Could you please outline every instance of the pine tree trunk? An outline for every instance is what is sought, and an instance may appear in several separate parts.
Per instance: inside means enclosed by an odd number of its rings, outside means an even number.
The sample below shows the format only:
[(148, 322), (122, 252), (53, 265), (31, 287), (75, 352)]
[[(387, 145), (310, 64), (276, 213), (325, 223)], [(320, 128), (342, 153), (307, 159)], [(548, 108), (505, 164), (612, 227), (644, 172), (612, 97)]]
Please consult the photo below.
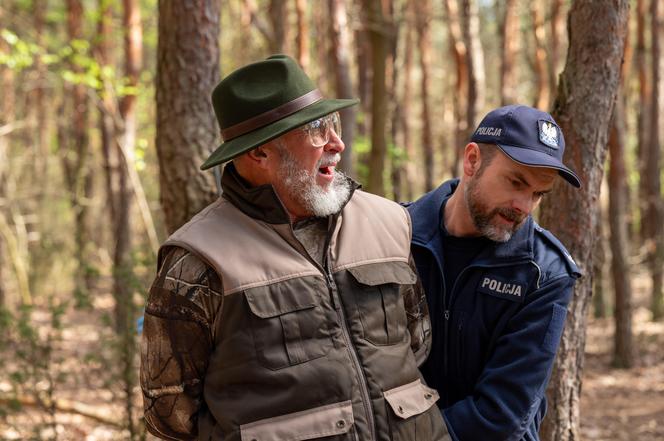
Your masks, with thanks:
[(647, 154), (649, 143), (650, 122), (649, 121), (651, 104), (652, 86), (648, 72), (647, 50), (646, 43), (647, 23), (647, 9), (646, 0), (637, 0), (636, 9), (637, 31), (636, 29), (637, 38), (634, 63), (638, 73), (639, 95), (639, 101), (637, 105), (637, 152), (639, 175), (639, 210), (640, 214), (639, 237), (641, 246), (645, 243), (648, 236), (647, 229), (647, 218), (646, 214), (647, 208), (646, 200), (647, 188), (646, 172), (647, 162)]
[(421, 113), (420, 121), (421, 123), (421, 139), (423, 155), (424, 171), (424, 181), (425, 191), (427, 192), (433, 189), (435, 185), (434, 167), (435, 161), (431, 116), (429, 97), (430, 93), (431, 59), (431, 35), (430, 30), (431, 8), (431, 4), (429, 0), (419, 0), (415, 2), (415, 11), (417, 38), (417, 45), (420, 57), (420, 72), (421, 76), (420, 87)]
[(595, 318), (604, 318), (607, 316), (609, 307), (608, 300), (605, 265), (607, 259), (606, 244), (604, 239), (605, 235), (603, 234), (604, 230), (602, 210), (600, 206), (597, 217), (595, 228), (595, 236), (596, 238), (593, 252), (594, 256), (593, 267), (592, 294), (594, 314)]
[[(577, 190), (559, 178), (554, 186), (554, 192), (541, 208), (541, 222), (564, 243), (585, 275), (576, 285), (568, 311), (567, 321), (547, 394), (550, 409), (543, 423), (541, 431), (543, 441), (567, 441), (579, 439), (579, 398), (583, 366), (588, 308), (591, 296), (594, 239), (593, 227), (597, 214), (597, 204), (607, 147), (609, 127), (619, 83), (621, 63), (624, 51), (624, 37), (627, 29), (629, 0), (574, 1), (569, 18), (569, 49), (565, 69), (561, 75), (553, 115), (564, 133), (566, 142), (565, 160), (580, 176), (583, 186)], [(565, 216), (561, 223), (560, 208), (565, 208)]]
[(462, 36), (458, 2), (458, 0), (444, 0), (444, 5), (447, 19), (448, 35), (450, 50), (454, 59), (456, 68), (456, 80), (453, 94), (454, 106), (455, 133), (454, 144), (455, 151), (453, 167), (451, 171), (452, 176), (458, 176), (461, 155), (468, 139), (467, 133), (469, 129), (467, 123), (467, 116), (469, 89), (469, 69), (467, 53), (467, 48)]
[(195, 0), (184, 2), (159, 0), (159, 12), (156, 89), (157, 115), (156, 144), (160, 167), (161, 204), (164, 211), (167, 230), (171, 233), (217, 197), (213, 174), (200, 172), (199, 167), (214, 148), (219, 145), (218, 129), (210, 100), (210, 93), (219, 80), (219, 62), (220, 2), (216, 0)]
[[(69, 109), (72, 115), (72, 120), (60, 123), (66, 126), (60, 128), (68, 133), (65, 137), (59, 138), (65, 142), (60, 147), (68, 150), (70, 154), (64, 155), (62, 160), (65, 173), (65, 178), (70, 195), (70, 202), (75, 216), (75, 257), (79, 268), (77, 272), (76, 289), (82, 292), (92, 289), (92, 280), (86, 275), (90, 274), (86, 245), (91, 241), (89, 211), (86, 201), (90, 199), (92, 192), (92, 175), (89, 169), (88, 102), (86, 86), (82, 84), (65, 85), (66, 100), (70, 101)], [(67, 32), (70, 40), (83, 39), (82, 27), (83, 23), (83, 6), (81, 0), (67, 0)], [(81, 73), (82, 69), (73, 63), (70, 67), (73, 72)]]
[(612, 257), (611, 266), (611, 272), (615, 298), (614, 314), (615, 322), (613, 365), (622, 368), (633, 367), (634, 361), (631, 296), (632, 291), (630, 276), (631, 272), (627, 260), (629, 253), (629, 243), (627, 235), (627, 225), (625, 221), (627, 180), (625, 162), (625, 144), (626, 136), (623, 97), (619, 95), (614, 112), (609, 140), (610, 163), (608, 176), (609, 186), (609, 218), (611, 234), (610, 243)]
[[(402, 171), (401, 177), (403, 192), (403, 200), (410, 201), (414, 199), (415, 195), (415, 171), (416, 155), (414, 149), (412, 138), (410, 120), (410, 115), (411, 109), (410, 104), (412, 97), (412, 85), (413, 81), (412, 77), (413, 65), (414, 37), (413, 20), (406, 19), (405, 38), (403, 76), (403, 89), (401, 100), (400, 119), (399, 117), (402, 139), (402, 143), (405, 153), (405, 157), (401, 164)], [(417, 0), (407, 0), (406, 11), (412, 10)]]
[(501, 104), (504, 105), (516, 103), (516, 80), (515, 59), (518, 51), (519, 21), (518, 7), (519, 5), (517, 0), (506, 0), (504, 3), (503, 19), (501, 25), (501, 38), (502, 46), (501, 50), (502, 54), (501, 59), (501, 80), (500, 84)]
[[(330, 60), (333, 66), (335, 82), (335, 95), (339, 98), (353, 98), (354, 93), (350, 75), (349, 54), (350, 48), (349, 33), (345, 0), (328, 0), (330, 47)], [(356, 107), (353, 106), (340, 111), (342, 127), (342, 137), (346, 147), (339, 165), (340, 169), (350, 176), (356, 178), (355, 167), (355, 156), (353, 152), (353, 144), (355, 128), (355, 121)]]
[(462, 4), (462, 14), (464, 25), (462, 30), (465, 43), (467, 50), (466, 55), (468, 68), (467, 72), (468, 76), (468, 93), (467, 122), (467, 130), (465, 134), (465, 140), (467, 141), (478, 122), (479, 112), (483, 111), (485, 103), (485, 77), (484, 54), (480, 38), (480, 26), (477, 0), (461, 0)]
[(535, 92), (534, 107), (547, 111), (550, 105), (550, 96), (549, 81), (547, 73), (546, 39), (543, 19), (540, 10), (541, 4), (538, 2), (531, 2), (530, 6), (531, 8), (532, 26), (534, 41), (534, 46), (533, 63), (535, 74)]
[(272, 37), (269, 41), (270, 49), (273, 54), (278, 53), (289, 53), (287, 46), (288, 39), (287, 35), (289, 27), (288, 24), (287, 0), (270, 0), (269, 7), (269, 16), (273, 32), (272, 33)]
[[(552, 93), (556, 92), (561, 56), (564, 52), (562, 46), (564, 35), (564, 0), (552, 0), (550, 12), (550, 34), (548, 38), (550, 43), (549, 47), (548, 68), (549, 89)], [(550, 99), (555, 100), (555, 95)]]
[(644, 214), (645, 222), (644, 228), (648, 252), (648, 261), (652, 280), (651, 303), (651, 308), (654, 320), (661, 320), (664, 316), (664, 294), (662, 286), (664, 271), (664, 218), (662, 206), (661, 179), (660, 165), (661, 161), (661, 150), (659, 133), (660, 121), (659, 112), (660, 98), (660, 28), (661, 14), (659, 10), (659, 0), (652, 0), (650, 9), (651, 25), (651, 46), (652, 92), (651, 99), (649, 125), (650, 129), (647, 150), (644, 154), (646, 159), (645, 173), (643, 177), (646, 183), (645, 188), (646, 209)]
[(371, 100), (371, 148), (369, 160), (369, 173), (367, 191), (380, 195), (384, 195), (385, 191), (383, 179), (383, 173), (385, 169), (385, 159), (387, 151), (385, 131), (387, 118), (386, 117), (387, 102), (386, 97), (387, 92), (386, 79), (386, 63), (388, 47), (387, 35), (389, 31), (381, 3), (373, 0), (363, 0), (366, 13), (366, 19), (365, 26), (370, 37), (371, 45), (372, 74), (373, 72)]
[(305, 72), (309, 72), (309, 64), (310, 60), (309, 49), (309, 28), (307, 18), (307, 4), (306, 0), (295, 0), (295, 5), (297, 24), (296, 43), (296, 55), (298, 62)]

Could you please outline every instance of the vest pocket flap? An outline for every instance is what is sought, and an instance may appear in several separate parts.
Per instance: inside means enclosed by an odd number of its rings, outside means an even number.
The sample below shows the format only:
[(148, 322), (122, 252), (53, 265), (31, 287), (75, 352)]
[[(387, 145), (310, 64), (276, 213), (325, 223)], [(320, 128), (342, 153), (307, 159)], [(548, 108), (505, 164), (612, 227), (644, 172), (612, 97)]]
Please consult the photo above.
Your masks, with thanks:
[(266, 419), (240, 426), (241, 441), (295, 441), (315, 439), (347, 433), (354, 423), (351, 400), (343, 402), (276, 417)]
[(319, 300), (317, 292), (325, 289), (325, 284), (323, 280), (317, 277), (304, 277), (302, 278), (295, 278), (269, 285), (248, 289), (244, 291), (245, 297), (252, 312), (257, 316), (261, 318), (269, 318), (295, 311), (308, 309), (319, 305)]
[(439, 395), (437, 391), (424, 385), (419, 379), (413, 382), (384, 392), (383, 395), (396, 415), (403, 419), (425, 412), (439, 399)]
[(417, 279), (416, 275), (407, 263), (396, 261), (384, 262), (352, 267), (347, 269), (358, 282), (363, 284), (372, 286), (390, 283), (401, 284), (411, 284), (415, 283)]

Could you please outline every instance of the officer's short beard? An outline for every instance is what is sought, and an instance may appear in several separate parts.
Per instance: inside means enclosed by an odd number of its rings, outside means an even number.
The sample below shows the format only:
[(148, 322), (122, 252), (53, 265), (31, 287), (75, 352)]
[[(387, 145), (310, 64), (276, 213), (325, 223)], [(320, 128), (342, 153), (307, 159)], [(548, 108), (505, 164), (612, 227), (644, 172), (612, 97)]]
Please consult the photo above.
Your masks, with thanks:
[(343, 207), (349, 198), (351, 190), (351, 182), (347, 176), (339, 171), (335, 170), (333, 181), (325, 188), (316, 183), (316, 175), (319, 168), (340, 161), (339, 153), (331, 154), (324, 152), (315, 168), (311, 170), (305, 170), (294, 155), (286, 148), (279, 148), (281, 156), (281, 167), (279, 171), (279, 176), (282, 180), (284, 186), (290, 197), (301, 205), (311, 216), (323, 217), (338, 213)]
[[(491, 209), (488, 204), (484, 202), (478, 185), (481, 176), (481, 172), (468, 180), (464, 188), (464, 199), (475, 227), (479, 231), (481, 235), (496, 242), (507, 242), (513, 235), (523, 224), (527, 216), (520, 215), (516, 210), (498, 207)], [(497, 223), (496, 218), (499, 214), (510, 220), (515, 221), (512, 226)]]

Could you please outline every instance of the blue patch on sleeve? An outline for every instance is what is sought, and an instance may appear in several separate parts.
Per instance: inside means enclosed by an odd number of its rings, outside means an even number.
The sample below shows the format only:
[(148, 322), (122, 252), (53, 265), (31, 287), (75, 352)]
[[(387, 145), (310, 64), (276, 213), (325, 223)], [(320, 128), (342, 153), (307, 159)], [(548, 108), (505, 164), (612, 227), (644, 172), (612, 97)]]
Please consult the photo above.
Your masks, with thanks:
[(542, 348), (546, 351), (552, 354), (555, 354), (564, 328), (567, 311), (565, 307), (557, 304), (553, 304), (551, 318), (542, 343)]

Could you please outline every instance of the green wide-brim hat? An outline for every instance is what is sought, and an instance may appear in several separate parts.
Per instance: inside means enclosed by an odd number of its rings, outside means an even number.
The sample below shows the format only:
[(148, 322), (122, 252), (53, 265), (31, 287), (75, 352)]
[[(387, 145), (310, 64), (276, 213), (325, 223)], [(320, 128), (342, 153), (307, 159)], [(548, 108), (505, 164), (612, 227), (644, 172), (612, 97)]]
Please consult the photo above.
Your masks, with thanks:
[(238, 69), (222, 80), (215, 88), (212, 94), (212, 102), (224, 142), (211, 154), (200, 168), (204, 170), (226, 162), (291, 130), (335, 111), (357, 104), (359, 99), (325, 99), (312, 81), (292, 58), (284, 55), (274, 55), (263, 61), (253, 63)]

